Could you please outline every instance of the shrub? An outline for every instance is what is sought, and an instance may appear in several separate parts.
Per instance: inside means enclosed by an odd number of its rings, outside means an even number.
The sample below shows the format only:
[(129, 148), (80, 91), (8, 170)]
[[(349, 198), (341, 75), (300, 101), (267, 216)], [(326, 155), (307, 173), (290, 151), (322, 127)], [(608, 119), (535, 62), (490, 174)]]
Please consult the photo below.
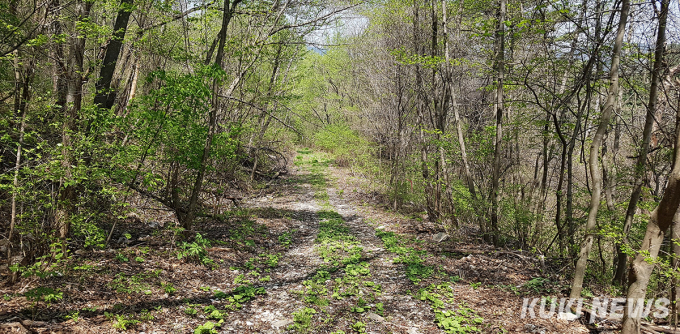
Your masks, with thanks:
[(203, 265), (211, 267), (215, 266), (214, 261), (208, 257), (208, 253), (206, 248), (211, 246), (209, 240), (205, 239), (199, 234), (197, 233), (194, 241), (190, 243), (186, 242), (182, 242), (180, 246), (180, 250), (178, 250), (177, 255), (178, 259), (185, 259), (203, 264)]

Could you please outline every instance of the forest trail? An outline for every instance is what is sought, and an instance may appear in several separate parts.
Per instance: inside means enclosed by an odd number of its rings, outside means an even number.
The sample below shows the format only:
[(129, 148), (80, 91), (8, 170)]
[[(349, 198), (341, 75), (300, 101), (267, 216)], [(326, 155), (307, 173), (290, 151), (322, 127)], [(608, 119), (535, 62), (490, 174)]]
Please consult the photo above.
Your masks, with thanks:
[[(406, 333), (431, 332), (435, 330), (433, 315), (429, 312), (423, 312), (422, 306), (408, 292), (411, 288), (411, 283), (401, 269), (392, 262), (392, 255), (384, 249), (382, 240), (376, 237), (375, 228), (367, 223), (354, 207), (343, 199), (335, 184), (327, 182), (327, 177), (320, 167), (304, 168), (306, 161), (302, 160), (303, 167), (292, 178), (317, 180), (317, 187), (307, 183), (302, 184), (304, 190), (298, 194), (295, 199), (282, 198), (271, 203), (271, 208), (276, 210), (311, 211), (315, 215), (299, 215), (295, 218), (301, 221), (301, 230), (309, 230), (299, 244), (286, 253), (282, 258), (285, 270), (278, 275), (281, 279), (307, 277), (312, 279), (295, 286), (296, 280), (287, 285), (278, 286), (264, 297), (264, 304), (271, 309), (270, 314), (289, 315), (306, 307), (304, 303), (285, 304), (288, 299), (287, 290), (294, 289), (305, 292), (305, 297), (321, 305), (329, 303), (324, 309), (328, 326), (321, 326), (330, 331), (339, 328), (360, 330), (362, 324), (366, 325), (371, 332), (402, 332)], [(344, 289), (345, 296), (331, 298), (326, 301), (313, 299), (325, 297), (321, 295), (315, 295), (320, 280), (315, 280), (315, 275), (332, 261), (323, 262), (322, 255), (329, 259), (337, 257), (347, 259), (346, 253), (338, 249), (327, 254), (319, 254), (321, 244), (313, 242), (319, 237), (319, 222), (324, 219), (318, 216), (321, 211), (327, 215), (334, 213), (340, 214), (334, 219), (340, 219), (347, 229), (341, 232), (343, 237), (351, 238), (354, 242), (350, 247), (361, 247), (361, 257), (343, 264), (341, 259), (340, 266), (357, 266), (363, 272), (352, 276), (342, 269), (334, 273), (329, 273), (330, 283), (326, 289), (331, 292), (336, 287), (340, 290)], [(272, 326), (294, 321), (290, 318), (272, 322)], [(349, 291), (354, 287), (338, 287), (343, 284), (358, 284), (356, 291)], [(385, 321), (385, 309), (390, 310), (390, 321)], [(348, 282), (337, 283), (337, 278)], [(323, 328), (316, 327), (315, 332)], [(306, 179), (304, 175), (312, 175)], [(357, 308), (365, 310), (357, 312)], [(366, 303), (360, 302), (359, 297)]]
[[(444, 244), (431, 241), (435, 229), (432, 225), (381, 209), (362, 177), (345, 168), (334, 167), (327, 156), (306, 150), (300, 150), (291, 174), (283, 182), (296, 185), (287, 191), (253, 200), (246, 205), (274, 212), (288, 212), (300, 231), (291, 248), (281, 256), (280, 266), (271, 275), (275, 284), (267, 286), (267, 293), (256, 303), (232, 315), (232, 324), (225, 327), (226, 331), (338, 333), (499, 333), (509, 332), (530, 333), (587, 333), (587, 328), (580, 323), (554, 319), (520, 319), (522, 284), (509, 283), (514, 277), (519, 282), (537, 273), (532, 263), (522, 263), (522, 256), (495, 259), (485, 256), (494, 251), (487, 246), (456, 242), (456, 253), (443, 252)], [(556, 288), (547, 279), (529, 289), (546, 293)], [(328, 222), (335, 224), (330, 226), (333, 236), (329, 241), (324, 235), (329, 232)], [(397, 233), (388, 231), (410, 231), (417, 236)]]
[[(206, 221), (196, 226), (196, 231), (212, 244), (205, 249), (212, 267), (176, 258), (178, 249), (173, 247), (170, 228), (157, 232), (141, 221), (147, 220), (141, 211), (141, 220), (120, 228), (114, 240), (124, 240), (113, 250), (80, 252), (74, 256), (63, 276), (50, 278), (45, 285), (63, 293), (64, 299), (52, 304), (33, 304), (10, 288), (0, 292), (11, 297), (0, 314), (0, 323), (13, 324), (39, 332), (115, 333), (120, 331), (154, 333), (507, 333), (587, 333), (586, 327), (579, 323), (553, 318), (519, 319), (523, 296), (559, 295), (565, 284), (542, 275), (537, 262), (517, 252), (499, 252), (475, 239), (473, 230), (464, 226), (448, 240), (440, 243), (431, 240), (439, 230), (434, 224), (387, 210), (380, 203), (368, 180), (346, 168), (335, 167), (329, 155), (300, 149), (288, 173), (256, 196), (247, 200), (222, 221)], [(30, 289), (36, 282), (28, 281), (23, 290)], [(125, 234), (132, 234), (129, 242)]]
[(123, 0), (1, 0), (0, 13), (0, 333), (357, 333), (680, 333), (680, 147), (680, 12), (677, 1), (445, 1), (369, 1), (325, 0), (267, 1)]
[[(234, 315), (233, 322), (224, 329), (242, 333), (244, 329), (238, 325), (245, 325), (254, 332), (266, 332), (274, 330), (283, 330), (291, 326), (299, 331), (322, 332), (331, 332), (342, 329), (348, 332), (361, 331), (362, 325), (367, 332), (418, 333), (437, 332), (432, 313), (423, 311), (423, 305), (407, 293), (412, 289), (411, 283), (400, 267), (392, 262), (392, 255), (384, 249), (382, 240), (376, 237), (375, 228), (367, 223), (354, 206), (343, 199), (335, 184), (328, 182), (324, 166), (327, 162), (309, 164), (307, 159), (301, 159), (301, 166), (286, 182), (298, 185), (297, 190), (274, 197), (264, 197), (245, 204), (268, 211), (289, 213), (300, 234), (295, 239), (289, 250), (282, 254), (278, 267), (272, 273), (273, 284), (267, 285), (267, 294), (261, 297), (257, 307), (245, 307)], [(309, 325), (302, 321), (295, 321), (295, 315), (311, 309), (315, 310)], [(320, 232), (334, 234), (327, 243), (320, 242)], [(322, 231), (319, 225), (330, 220), (338, 225)], [(335, 260), (337, 269), (332, 273)], [(355, 253), (361, 256), (350, 259)], [(356, 272), (349, 273), (348, 267)], [(336, 288), (336, 298), (332, 296)]]

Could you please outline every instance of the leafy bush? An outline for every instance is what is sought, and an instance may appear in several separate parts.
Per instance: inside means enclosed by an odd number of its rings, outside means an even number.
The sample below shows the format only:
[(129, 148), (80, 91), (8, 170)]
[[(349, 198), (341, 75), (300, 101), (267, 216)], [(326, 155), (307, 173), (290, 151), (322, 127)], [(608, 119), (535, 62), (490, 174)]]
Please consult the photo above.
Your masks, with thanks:
[(32, 302), (33, 314), (35, 314), (36, 308), (39, 303), (42, 302), (48, 306), (63, 299), (63, 292), (59, 291), (58, 289), (54, 289), (46, 287), (37, 287), (26, 292), (24, 295), (26, 299)]
[(51, 244), (50, 245), (50, 252), (46, 254), (36, 258), (36, 262), (28, 266), (22, 266), (19, 264), (13, 264), (8, 268), (13, 272), (21, 273), (21, 277), (27, 277), (36, 276), (42, 278), (48, 277), (54, 274), (56, 268), (71, 257), (67, 255), (68, 251), (63, 251), (64, 247), (60, 240)]

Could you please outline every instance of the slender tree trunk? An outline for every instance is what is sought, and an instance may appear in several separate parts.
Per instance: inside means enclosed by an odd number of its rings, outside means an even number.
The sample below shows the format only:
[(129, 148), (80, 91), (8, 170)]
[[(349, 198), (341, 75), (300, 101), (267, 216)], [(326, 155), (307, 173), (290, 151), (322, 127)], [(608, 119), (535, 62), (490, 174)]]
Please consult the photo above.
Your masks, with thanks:
[[(189, 202), (187, 213), (182, 222), (182, 226), (187, 232), (191, 230), (195, 216), (198, 203), (198, 198), (201, 191), (207, 165), (210, 157), (213, 139), (216, 129), (217, 117), (217, 113), (219, 109), (219, 86), (221, 81), (216, 78), (213, 82), (213, 89), (212, 104), (209, 115), (208, 133), (205, 143), (200, 164), (192, 190)], [(224, 48), (226, 43), (227, 33), (227, 29), (237, 5), (242, 1), (240, 0), (224, 0), (224, 11), (221, 30), (218, 34), (218, 47), (214, 65), (220, 69), (223, 69)]]
[[(264, 136), (272, 118), (269, 114), (272, 111), (268, 111), (268, 102), (271, 98), (273, 94), (274, 85), (278, 76), (279, 65), (280, 63), (280, 58), (283, 46), (282, 44), (279, 44), (275, 58), (272, 73), (268, 87), (267, 94), (267, 101), (263, 107), (260, 118), (260, 130), (253, 149), (255, 154), (253, 166), (253, 169), (250, 176), (251, 183), (254, 179), (259, 160), (259, 154), (258, 154), (260, 142)], [(276, 103), (274, 108), (276, 110)]]
[[(639, 250), (632, 262), (629, 273), (630, 277), (630, 284), (627, 295), (628, 301), (633, 305), (624, 308), (624, 318), (622, 330), (622, 334), (636, 334), (640, 332), (641, 321), (639, 313), (635, 314), (628, 313), (630, 309), (644, 309), (639, 305), (644, 302), (650, 277), (654, 268), (654, 262), (657, 258), (666, 232), (671, 225), (676, 212), (680, 203), (680, 150), (676, 149), (674, 155), (674, 166), (669, 176), (668, 184), (659, 205), (651, 214), (647, 225), (646, 232)], [(680, 112), (676, 117), (676, 138), (675, 147), (680, 147), (680, 138), (677, 134), (680, 123)]]
[[(439, 130), (436, 134), (437, 143), (440, 143), (441, 135), (444, 134), (445, 129), (444, 117), (445, 119), (445, 102), (447, 93), (445, 89), (441, 92), (441, 102), (437, 95), (437, 77), (438, 67), (433, 67), (431, 73), (432, 102), (434, 113), (434, 128)], [(442, 197), (441, 193), (442, 171), (443, 167), (441, 159), (434, 158), (434, 171), (433, 180), (434, 184), (430, 182), (433, 195), (433, 204), (434, 220), (440, 220), (442, 211), (441, 208)], [(430, 6), (431, 22), (431, 43), (430, 54), (433, 58), (438, 56), (438, 32), (437, 7), (438, 1), (431, 0)], [(442, 83), (441, 87), (445, 87), (445, 83)], [(437, 156), (435, 151), (433, 156)]]
[(562, 215), (563, 189), (565, 172), (567, 160), (566, 155), (567, 155), (568, 143), (561, 139), (562, 145), (560, 164), (559, 175), (557, 187), (556, 192), (556, 205), (555, 222), (557, 230), (557, 234), (559, 253), (562, 256), (564, 253), (565, 244), (564, 239), (564, 224), (562, 221)]
[[(425, 125), (424, 107), (425, 109), (423, 79), (420, 65), (415, 63), (416, 85), (416, 105), (418, 121), (417, 126), (418, 126), (420, 145), (421, 175), (422, 175), (425, 188), (425, 194), (427, 213), (429, 218), (433, 218), (434, 216), (431, 197), (429, 193), (429, 180), (430, 176), (427, 164), (428, 156), (427, 148), (425, 140), (425, 133), (424, 129)], [(414, 53), (420, 55), (421, 51), (419, 39), (419, 31), (418, 27), (419, 23), (419, 9), (420, 3), (416, 0), (414, 0), (413, 5), (414, 10), (413, 27), (413, 37)]]
[[(574, 129), (568, 143), (567, 158), (567, 188), (566, 197), (565, 220), (564, 225), (566, 226), (567, 248), (566, 255), (575, 257), (575, 251), (570, 246), (575, 244), (574, 237), (576, 230), (576, 228), (573, 217), (573, 154), (576, 142), (577, 135), (581, 130), (581, 121), (583, 113), (583, 109), (587, 108), (587, 104), (584, 103), (583, 107), (579, 107), (576, 117)], [(590, 77), (587, 77), (588, 82), (586, 85), (590, 86)]]
[(128, 78), (124, 91), (123, 96), (118, 99), (117, 108), (115, 113), (118, 117), (127, 115), (127, 108), (130, 102), (134, 97), (136, 93), (139, 73), (139, 60), (137, 56), (133, 55), (134, 58)]
[(550, 140), (549, 134), (550, 118), (551, 118), (550, 114), (546, 111), (546, 117), (545, 121), (542, 135), (543, 135), (542, 155), (543, 159), (540, 186), (540, 204), (537, 205), (536, 215), (540, 217), (542, 216), (545, 208), (545, 200), (547, 196), (548, 166), (550, 161), (549, 152), (553, 151), (548, 149)]
[[(680, 268), (680, 210), (677, 210), (672, 223), (671, 234), (672, 261), (671, 266), (677, 272)], [(671, 307), (672, 305), (671, 320), (676, 329), (678, 325), (678, 306), (680, 303), (680, 279), (676, 276), (672, 277), (671, 294)]]
[(664, 48), (666, 29), (667, 14), (669, 5), (669, 0), (663, 0), (659, 21), (655, 53), (655, 59), (653, 67), (650, 90), (650, 97), (647, 109), (642, 141), (638, 151), (638, 158), (635, 165), (634, 174), (633, 178), (634, 182), (633, 188), (627, 209), (622, 234), (622, 244), (616, 244), (618, 262), (614, 279), (615, 282), (623, 283), (627, 266), (627, 256), (624, 251), (624, 245), (628, 243), (627, 237), (632, 226), (645, 177), (645, 168), (654, 121), (657, 106), (658, 92), (664, 57)]
[(78, 114), (81, 110), (83, 93), (83, 83), (85, 42), (86, 38), (80, 34), (78, 24), (88, 20), (92, 3), (80, 0), (76, 4), (75, 12), (77, 16), (75, 28), (75, 36), (71, 41), (68, 63), (65, 106), (63, 106), (64, 112), (64, 118), (62, 138), (62, 160), (63, 176), (61, 182), (61, 189), (58, 207), (55, 219), (59, 232), (59, 236), (64, 243), (70, 231), (70, 215), (73, 211), (76, 199), (76, 191), (75, 186), (71, 184), (72, 178), (72, 167), (74, 163), (72, 152), (72, 134), (77, 131), (77, 122)]
[(494, 158), (493, 168), (492, 191), (491, 231), (493, 244), (497, 246), (499, 245), (498, 209), (499, 203), (499, 184), (501, 164), (502, 144), (502, 125), (504, 105), (503, 87), (504, 83), (505, 57), (504, 58), (505, 46), (505, 30), (506, 0), (499, 0), (499, 5), (497, 18), (498, 22), (495, 39), (496, 47), (495, 72), (496, 78), (496, 100), (494, 106), (496, 117), (496, 128)]
[[(19, 172), (21, 168), (21, 161), (25, 132), (27, 105), (30, 98), (30, 83), (33, 77), (33, 63), (29, 60), (22, 79), (21, 71), (18, 62), (18, 51), (15, 60), (15, 69), (16, 77), (20, 82), (21, 90), (15, 91), (19, 98), (17, 108), (15, 111), (20, 116), (19, 137), (16, 156), (13, 179), (13, 183), (11, 202), (11, 208), (10, 225), (8, 237), (7, 255), (8, 263), (11, 264), (12, 250), (12, 246), (17, 218), (17, 195), (19, 184)], [(10, 281), (14, 282), (18, 279), (18, 275), (12, 274)]]
[(465, 177), (466, 184), (473, 199), (477, 198), (473, 179), (470, 170), (462, 126), (460, 118), (456, 92), (453, 82), (453, 72), (450, 61), (450, 54), (448, 34), (448, 18), (447, 13), (446, 0), (442, 0), (443, 14), (443, 26), (445, 49), (445, 57), (449, 82), (449, 92), (451, 108), (453, 112), (457, 135), (458, 140), (461, 152), (461, 156)]
[(583, 281), (588, 260), (596, 232), (597, 218), (597, 214), (601, 200), (602, 178), (601, 171), (598, 160), (600, 148), (606, 131), (611, 119), (619, 91), (618, 76), (620, 56), (630, 5), (630, 0), (623, 0), (620, 12), (620, 18), (613, 50), (610, 74), (610, 85), (605, 106), (600, 117), (600, 123), (591, 145), (590, 151), (589, 162), (593, 186), (589, 213), (586, 225), (586, 233), (575, 269), (573, 282), (570, 295), (571, 298), (579, 298), (582, 290)]
[(402, 195), (400, 190), (404, 181), (402, 176), (403, 174), (403, 163), (400, 159), (404, 159), (401, 153), (405, 147), (405, 143), (403, 130), (404, 126), (404, 121), (403, 117), (404, 113), (403, 99), (401, 66), (397, 64), (396, 78), (397, 86), (397, 95), (398, 99), (396, 112), (397, 112), (397, 129), (398, 142), (394, 145), (397, 145), (394, 158), (395, 160), (395, 170), (394, 193), (394, 201), (393, 206), (395, 211), (401, 208), (402, 200)]
[[(657, 208), (651, 213), (647, 226), (645, 236), (638, 252), (631, 264), (629, 275), (630, 284), (627, 292), (628, 301), (636, 306), (644, 300), (650, 277), (654, 268), (653, 264), (657, 257), (666, 232), (672, 224), (676, 212), (680, 203), (680, 109), (676, 109), (676, 126), (673, 167), (668, 177), (666, 189)], [(658, 85), (663, 63), (666, 23), (669, 5), (669, 0), (663, 0), (661, 6), (653, 72), (647, 113), (648, 117), (655, 112), (658, 93)], [(640, 332), (640, 321), (641, 315), (628, 313), (631, 308), (624, 308), (624, 316), (622, 330), (622, 334), (635, 334)]]

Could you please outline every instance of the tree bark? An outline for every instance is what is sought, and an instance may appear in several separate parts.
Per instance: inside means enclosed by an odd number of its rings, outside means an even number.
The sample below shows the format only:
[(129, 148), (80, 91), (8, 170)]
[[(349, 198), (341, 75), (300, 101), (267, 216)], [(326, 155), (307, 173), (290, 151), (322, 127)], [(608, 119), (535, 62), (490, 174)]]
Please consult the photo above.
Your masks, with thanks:
[[(465, 175), (465, 181), (472, 198), (475, 199), (477, 198), (473, 179), (470, 170), (467, 154), (466, 146), (460, 118), (456, 92), (453, 83), (453, 70), (451, 69), (448, 33), (448, 18), (447, 13), (446, 0), (442, 0), (443, 14), (443, 28), (445, 48), (445, 56), (447, 72), (447, 76), (449, 80), (449, 92), (451, 108), (453, 112), (457, 135), (458, 140), (461, 152), (461, 158), (463, 163), (463, 167)], [(456, 32), (458, 32), (460, 27), (458, 27)]]
[(593, 186), (591, 197), (590, 207), (586, 227), (586, 235), (583, 241), (575, 269), (573, 282), (570, 295), (571, 298), (579, 298), (582, 290), (583, 281), (588, 260), (596, 232), (597, 219), (597, 215), (601, 199), (602, 181), (602, 173), (599, 162), (599, 153), (605, 133), (609, 125), (618, 94), (619, 90), (619, 69), (620, 57), (630, 5), (630, 0), (623, 0), (621, 6), (619, 23), (614, 45), (610, 73), (610, 85), (606, 103), (601, 114), (599, 126), (591, 144), (589, 162)]
[(627, 266), (627, 261), (628, 257), (624, 250), (626, 244), (628, 244), (627, 236), (632, 226), (645, 177), (645, 168), (652, 131), (655, 121), (655, 115), (657, 107), (658, 92), (664, 57), (664, 48), (666, 29), (667, 14), (669, 5), (669, 0), (663, 0), (659, 20), (655, 52), (655, 59), (653, 67), (650, 90), (650, 97), (647, 109), (643, 134), (642, 143), (638, 150), (638, 158), (635, 165), (633, 178), (634, 182), (633, 189), (626, 212), (626, 215), (622, 232), (622, 239), (621, 244), (616, 244), (617, 256), (618, 260), (614, 280), (616, 282), (623, 283)]
[[(680, 268), (680, 210), (677, 210), (672, 223), (671, 234), (671, 239), (672, 257), (671, 268), (677, 272)], [(678, 306), (680, 302), (680, 279), (675, 275), (672, 280), (671, 291), (671, 307), (672, 305), (671, 320), (672, 324), (677, 328), (678, 324)]]
[[(14, 237), (14, 233), (17, 219), (17, 214), (16, 201), (19, 184), (19, 173), (21, 165), (21, 160), (24, 141), (27, 107), (28, 102), (30, 98), (30, 83), (33, 78), (33, 61), (28, 61), (22, 81), (21, 71), (18, 62), (18, 52), (16, 52), (15, 67), (16, 79), (18, 79), (20, 84), (21, 90), (15, 91), (19, 97), (15, 112), (20, 115), (19, 138), (16, 152), (16, 156), (13, 179), (13, 185), (11, 201), (11, 211), (10, 226), (8, 236), (9, 243), (7, 247), (7, 255), (8, 263), (11, 264), (12, 250), (12, 241)], [(13, 274), (10, 279), (13, 283), (19, 276)]]
[[(652, 272), (654, 268), (653, 264), (657, 257), (664, 238), (665, 233), (671, 225), (680, 202), (680, 109), (676, 109), (676, 127), (673, 163), (673, 167), (668, 177), (666, 189), (657, 208), (650, 214), (650, 218), (647, 224), (646, 233), (639, 250), (632, 262), (629, 272), (630, 283), (627, 295), (629, 301), (636, 305), (645, 297), (648, 283)], [(669, 0), (663, 0), (661, 6), (655, 53), (655, 59), (650, 90), (650, 99), (647, 112), (648, 117), (655, 112), (658, 90), (658, 85), (663, 63), (666, 23), (668, 12)], [(622, 334), (635, 334), (640, 332), (641, 322), (641, 314), (631, 314), (627, 311), (631, 308), (624, 308), (624, 316), (622, 330)]]
[(504, 81), (505, 59), (504, 55), (505, 49), (505, 30), (506, 0), (499, 0), (499, 4), (497, 18), (498, 22), (495, 39), (496, 47), (495, 71), (496, 99), (494, 106), (496, 117), (496, 127), (494, 157), (493, 168), (492, 191), (491, 232), (491, 239), (494, 245), (499, 246), (498, 209), (499, 203), (499, 184), (501, 164), (502, 138), (503, 134), (502, 129), (502, 124), (504, 105), (503, 87)]
[[(264, 136), (272, 118), (268, 109), (269, 101), (273, 95), (274, 85), (277, 79), (278, 75), (280, 61), (283, 44), (279, 44), (274, 61), (272, 72), (268, 86), (267, 93), (267, 100), (261, 113), (259, 125), (260, 129), (253, 150), (255, 155), (254, 158), (253, 168), (250, 177), (250, 181), (253, 182), (259, 162), (259, 146)], [(276, 102), (274, 108), (276, 110)]]
[[(638, 304), (644, 300), (650, 277), (654, 268), (654, 262), (657, 258), (666, 232), (671, 225), (680, 202), (680, 150), (675, 150), (674, 157), (674, 166), (669, 176), (667, 187), (657, 208), (651, 213), (642, 244), (631, 264), (630, 273), (630, 284), (627, 294), (628, 301), (634, 306), (624, 308), (624, 318), (622, 330), (622, 334), (636, 334), (640, 332), (641, 323), (639, 314), (630, 314), (627, 310), (637, 308)], [(675, 146), (680, 147), (680, 136), (676, 136)], [(676, 116), (676, 128), (680, 123), (680, 112)]]
[(110, 41), (107, 47), (99, 78), (95, 85), (96, 91), (96, 95), (93, 102), (100, 108), (109, 109), (113, 106), (116, 96), (115, 91), (111, 91), (111, 84), (112, 80), (125, 36), (130, 15), (132, 11), (133, 0), (121, 0), (119, 10), (114, 25), (114, 31)]

